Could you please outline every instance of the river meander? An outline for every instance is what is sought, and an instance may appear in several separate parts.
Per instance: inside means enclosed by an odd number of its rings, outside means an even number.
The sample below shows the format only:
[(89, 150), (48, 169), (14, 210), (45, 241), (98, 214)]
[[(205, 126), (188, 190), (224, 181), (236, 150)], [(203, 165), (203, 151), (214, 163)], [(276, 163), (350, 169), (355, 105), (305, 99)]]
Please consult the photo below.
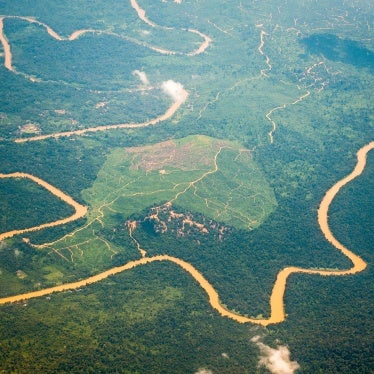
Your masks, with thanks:
[[(221, 304), (218, 293), (205, 277), (193, 266), (184, 260), (168, 255), (161, 255), (149, 257), (143, 252), (141, 258), (78, 281), (21, 294), (0, 298), (0, 304), (19, 302), (25, 300), (45, 296), (55, 292), (78, 289), (100, 281), (124, 271), (130, 270), (138, 266), (163, 261), (172, 262), (190, 274), (195, 280), (207, 293), (210, 305), (221, 315), (232, 319), (240, 323), (251, 323), (265, 326), (270, 324), (279, 323), (285, 320), (284, 296), (289, 276), (296, 273), (312, 274), (323, 276), (344, 276), (363, 271), (367, 266), (364, 260), (347, 248), (336, 239), (330, 229), (328, 222), (328, 213), (331, 203), (342, 187), (356, 178), (362, 173), (365, 167), (368, 152), (374, 148), (374, 141), (361, 148), (357, 153), (357, 164), (351, 173), (337, 182), (327, 191), (320, 204), (318, 211), (318, 223), (325, 238), (337, 249), (351, 260), (353, 264), (351, 268), (342, 270), (316, 269), (309, 269), (291, 266), (283, 269), (279, 272), (273, 287), (270, 299), (270, 306), (271, 312), (269, 318), (257, 319), (240, 315), (229, 310)], [(69, 217), (37, 226), (18, 230), (13, 230), (0, 234), (0, 241), (14, 236), (55, 226), (65, 224), (83, 217), (87, 214), (87, 207), (80, 204), (62, 191), (43, 180), (30, 174), (17, 172), (10, 174), (0, 174), (0, 178), (27, 178), (40, 185), (75, 209), (75, 213)], [(188, 92), (182, 89), (179, 96), (164, 113), (146, 122), (140, 123), (126, 123), (95, 127), (16, 139), (16, 143), (44, 140), (50, 138), (68, 137), (74, 135), (81, 135), (91, 132), (103, 131), (122, 128), (140, 128), (150, 126), (168, 119), (178, 110), (188, 97)], [(55, 32), (51, 27), (31, 17), (7, 16), (0, 16), (0, 41), (4, 50), (4, 67), (14, 73), (18, 73), (12, 63), (12, 52), (11, 47), (4, 33), (4, 18), (18, 18), (31, 23), (35, 23), (44, 27), (49, 35), (57, 40), (74, 40), (86, 33), (91, 33), (95, 31), (90, 29), (74, 31), (69, 37), (64, 38)], [(185, 55), (194, 56), (203, 53), (209, 46), (211, 42), (210, 37), (195, 29), (187, 29), (188, 32), (195, 33), (204, 40), (195, 50)], [(136, 0), (130, 0), (131, 5), (142, 21), (152, 27), (161, 27), (168, 31), (173, 28), (159, 26), (147, 18), (145, 10), (140, 7)], [(269, 111), (265, 117), (272, 123), (272, 130), (268, 133), (272, 144), (273, 142), (273, 133), (276, 128), (275, 122), (271, 119), (271, 115), (274, 111), (299, 102), (309, 95), (309, 91), (293, 102), (276, 107)], [(266, 58), (267, 69), (261, 70), (261, 77), (272, 69), (269, 58), (263, 51), (265, 31), (261, 30), (260, 43), (257, 51)], [(174, 54), (177, 53), (146, 45), (150, 48), (164, 54)], [(34, 82), (34, 78), (24, 74), (20, 74)]]
[[(286, 267), (278, 273), (270, 298), (271, 313), (269, 318), (259, 319), (251, 318), (237, 314), (223, 307), (220, 301), (218, 293), (205, 277), (197, 269), (187, 262), (181, 259), (167, 255), (161, 255), (150, 257), (145, 256), (137, 260), (131, 261), (121, 266), (115, 267), (82, 280), (31, 292), (0, 298), (0, 304), (12, 303), (43, 296), (53, 293), (81, 288), (108, 278), (108, 277), (139, 266), (161, 261), (169, 261), (179, 266), (190, 274), (195, 280), (206, 292), (211, 306), (223, 316), (230, 318), (240, 323), (251, 323), (266, 326), (270, 324), (283, 322), (285, 318), (284, 296), (289, 276), (295, 273), (301, 273), (325, 276), (340, 276), (353, 274), (363, 271), (367, 265), (363, 259), (348, 249), (335, 238), (329, 227), (328, 220), (328, 213), (331, 203), (342, 187), (363, 173), (365, 168), (368, 152), (374, 149), (374, 141), (361, 148), (357, 153), (357, 163), (352, 172), (333, 185), (325, 194), (318, 209), (318, 222), (322, 232), (326, 239), (352, 261), (353, 266), (348, 269), (336, 270), (322, 269), (309, 269), (298, 267)], [(86, 214), (87, 208), (76, 202), (70, 197), (41, 179), (24, 173), (15, 173), (11, 174), (0, 174), (0, 178), (21, 177), (29, 178), (42, 186), (75, 208), (76, 212), (72, 217), (24, 230), (16, 230), (0, 234), (0, 240), (31, 231), (66, 223), (79, 218)]]

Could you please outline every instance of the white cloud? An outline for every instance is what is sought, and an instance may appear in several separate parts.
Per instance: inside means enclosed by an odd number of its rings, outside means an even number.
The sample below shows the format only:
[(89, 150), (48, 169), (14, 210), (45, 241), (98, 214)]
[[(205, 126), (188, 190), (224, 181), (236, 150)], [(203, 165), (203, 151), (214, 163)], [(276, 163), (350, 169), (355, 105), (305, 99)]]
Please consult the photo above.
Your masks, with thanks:
[(147, 77), (146, 73), (138, 70), (134, 70), (133, 73), (134, 75), (138, 76), (141, 81), (144, 85), (149, 85), (149, 81)]
[(175, 101), (182, 101), (185, 96), (185, 91), (182, 84), (178, 82), (174, 82), (173, 80), (169, 80), (164, 82), (163, 82), (161, 87), (164, 92), (168, 95)]
[(296, 370), (300, 368), (299, 364), (295, 361), (290, 361), (290, 354), (289, 349), (285, 346), (278, 346), (276, 349), (269, 346), (260, 341), (261, 337), (260, 336), (256, 336), (250, 340), (255, 343), (259, 347), (261, 354), (259, 362), (259, 366), (264, 366), (273, 374), (293, 374)]
[(213, 374), (213, 372), (211, 370), (203, 368), (199, 369), (196, 373), (195, 371), (195, 374)]

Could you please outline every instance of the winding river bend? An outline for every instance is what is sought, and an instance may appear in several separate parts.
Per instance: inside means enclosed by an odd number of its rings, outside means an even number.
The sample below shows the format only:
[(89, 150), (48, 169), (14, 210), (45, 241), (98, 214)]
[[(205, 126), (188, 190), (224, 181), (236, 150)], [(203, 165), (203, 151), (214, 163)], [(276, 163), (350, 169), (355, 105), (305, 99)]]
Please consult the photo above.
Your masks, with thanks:
[[(354, 274), (364, 270), (367, 265), (363, 259), (348, 249), (335, 238), (328, 225), (328, 211), (333, 200), (342, 187), (360, 175), (365, 168), (367, 155), (374, 147), (374, 141), (359, 149), (357, 153), (357, 164), (351, 173), (339, 181), (328, 190), (322, 200), (318, 210), (318, 222), (325, 238), (337, 249), (352, 261), (352, 267), (344, 270), (312, 269), (291, 266), (283, 269), (279, 272), (275, 281), (270, 299), (270, 317), (262, 319), (251, 318), (237, 314), (222, 306), (217, 292), (201, 272), (186, 261), (169, 255), (161, 255), (149, 257), (144, 252), (141, 258), (110, 269), (82, 280), (31, 292), (0, 298), (0, 304), (12, 303), (43, 296), (56, 292), (76, 289), (90, 285), (127, 270), (133, 269), (138, 266), (156, 262), (167, 261), (171, 262), (188, 272), (207, 293), (210, 305), (223, 316), (234, 320), (240, 323), (251, 323), (265, 326), (270, 324), (279, 323), (285, 320), (284, 296), (289, 276), (295, 273), (315, 274), (322, 276), (340, 276)], [(0, 234), (0, 241), (14, 236), (55, 226), (65, 224), (85, 216), (88, 209), (74, 200), (62, 191), (43, 180), (30, 174), (17, 172), (9, 174), (0, 174), (0, 178), (27, 178), (40, 185), (75, 209), (75, 213), (69, 217), (37, 226), (18, 230), (13, 230)], [(85, 129), (16, 139), (17, 143), (42, 140), (49, 138), (56, 138), (121, 128), (139, 128), (154, 125), (171, 117), (187, 99), (189, 93), (182, 89), (181, 94), (164, 113), (153, 119), (142, 123), (126, 123), (94, 127)], [(30, 17), (10, 16), (0, 16), (0, 43), (3, 47), (4, 53), (4, 67), (13, 73), (20, 74), (34, 82), (38, 81), (34, 78), (18, 72), (13, 65), (11, 47), (4, 33), (4, 18), (17, 18), (44, 27), (49, 35), (57, 40), (67, 40), (72, 41), (87, 33), (98, 33), (119, 36), (108, 31), (87, 29), (74, 31), (69, 37), (63, 37), (58, 34), (48, 25)], [(196, 50), (184, 54), (188, 56), (193, 56), (203, 53), (209, 47), (211, 40), (208, 36), (195, 29), (185, 29), (191, 33), (196, 34), (204, 40)], [(139, 18), (151, 27), (160, 27), (166, 30), (172, 30), (172, 28), (157, 25), (147, 18), (145, 10), (140, 7), (136, 0), (130, 0), (130, 4), (137, 13)], [(286, 105), (295, 104), (311, 94), (308, 92), (292, 103), (274, 108), (266, 114), (266, 118), (272, 123), (272, 130), (268, 133), (272, 144), (273, 140), (273, 133), (276, 128), (275, 122), (271, 119), (271, 114), (276, 110), (284, 108)], [(261, 42), (257, 51), (266, 58), (267, 69), (261, 70), (261, 75), (266, 75), (272, 68), (269, 58), (263, 51), (265, 33), (262, 29), (260, 37)], [(128, 38), (124, 38), (163, 54), (177, 54), (177, 52), (162, 49)]]
[(74, 200), (68, 195), (64, 193), (64, 192), (45, 181), (37, 177), (27, 173), (16, 172), (9, 174), (0, 174), (0, 179), (9, 178), (24, 178), (29, 179), (41, 186), (66, 203), (71, 206), (75, 209), (75, 213), (72, 215), (66, 218), (51, 222), (28, 228), (16, 230), (9, 231), (4, 233), (0, 233), (0, 241), (13, 236), (18, 235), (29, 232), (41, 230), (47, 228), (65, 224), (76, 220), (85, 216), (87, 212), (87, 207), (80, 204)]
[[(127, 129), (142, 128), (154, 125), (158, 123), (166, 120), (173, 116), (177, 110), (181, 107), (188, 97), (188, 92), (181, 87), (178, 96), (164, 113), (150, 120), (139, 123), (124, 123), (104, 125), (82, 129), (69, 131), (51, 133), (24, 138), (19, 138), (15, 139), (15, 143), (23, 143), (33, 141), (39, 141), (51, 138), (69, 137), (75, 135), (82, 135), (89, 133), (118, 129)], [(2, 44), (4, 51), (4, 67), (13, 73), (20, 74), (14, 67), (12, 63), (12, 53), (10, 45), (4, 33), (4, 19), (9, 18), (15, 18), (39, 25), (45, 28), (48, 34), (55, 39), (61, 41), (65, 40), (72, 41), (87, 33), (100, 33), (114, 35), (114, 33), (90, 29), (78, 30), (74, 32), (69, 36), (64, 38), (55, 32), (50, 26), (31, 17), (11, 16), (0, 16), (0, 44)], [(194, 56), (204, 52), (209, 45), (211, 40), (208, 36), (194, 29), (189, 29), (188, 31), (196, 34), (204, 39), (198, 49), (187, 54), (189, 56)], [(27, 75), (22, 73), (25, 77), (35, 82), (36, 79)], [(132, 1), (132, 5), (137, 4), (136, 1)], [(160, 52), (160, 49), (151, 47), (154, 49)], [(137, 9), (139, 17), (141, 13)]]
[[(368, 152), (374, 149), (374, 140), (357, 151), (357, 163), (352, 172), (337, 182), (327, 191), (320, 204), (318, 211), (318, 220), (322, 233), (329, 242), (352, 261), (353, 266), (348, 269), (339, 270), (317, 269), (309, 269), (298, 267), (286, 267), (278, 273), (270, 299), (271, 314), (269, 318), (261, 319), (250, 318), (233, 312), (222, 306), (217, 292), (205, 277), (195, 267), (183, 260), (167, 255), (161, 255), (150, 257), (145, 256), (137, 260), (131, 261), (122, 266), (116, 267), (82, 280), (27, 293), (1, 298), (0, 304), (12, 303), (43, 296), (56, 292), (77, 289), (98, 282), (111, 276), (138, 266), (161, 261), (169, 261), (179, 266), (190, 274), (195, 280), (207, 293), (211, 306), (223, 316), (230, 318), (240, 323), (251, 323), (266, 326), (270, 324), (283, 322), (285, 318), (284, 298), (288, 277), (295, 273), (314, 274), (324, 276), (340, 276), (353, 274), (363, 271), (367, 265), (363, 259), (348, 249), (335, 238), (328, 225), (328, 213), (331, 203), (342, 187), (356, 178), (364, 172)], [(77, 219), (80, 214), (86, 213), (86, 208), (77, 203), (61, 191), (38, 178), (25, 173), (16, 173), (12, 174), (0, 174), (0, 177), (27, 177), (33, 180), (75, 207)], [(21, 230), (17, 230), (1, 234), (0, 240), (25, 232), (41, 229), (48, 226), (42, 225), (36, 228)], [(62, 224), (62, 220), (54, 222), (54, 225)], [(67, 219), (72, 220), (73, 215)]]
[(83, 135), (88, 133), (111, 130), (116, 129), (127, 129), (142, 128), (154, 125), (158, 123), (166, 120), (173, 116), (176, 112), (186, 100), (188, 96), (188, 92), (182, 88), (178, 100), (174, 101), (170, 107), (162, 114), (155, 118), (145, 122), (139, 123), (125, 123), (121, 124), (105, 125), (77, 130), (62, 132), (40, 135), (35, 136), (26, 138), (19, 138), (15, 139), (15, 143), (22, 143), (34, 141), (38, 141), (47, 139), (52, 138), (69, 137), (75, 135)]

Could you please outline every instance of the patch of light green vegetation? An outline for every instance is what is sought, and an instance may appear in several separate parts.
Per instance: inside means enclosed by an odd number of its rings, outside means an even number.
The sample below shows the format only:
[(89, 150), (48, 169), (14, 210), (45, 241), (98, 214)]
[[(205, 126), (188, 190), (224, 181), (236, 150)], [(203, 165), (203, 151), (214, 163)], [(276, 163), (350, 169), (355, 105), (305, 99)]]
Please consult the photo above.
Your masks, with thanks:
[[(130, 238), (119, 247), (113, 240), (116, 234), (116, 227), (131, 217), (153, 206), (161, 205), (167, 202), (184, 210), (203, 214), (207, 217), (237, 228), (250, 229), (258, 227), (275, 208), (277, 204), (273, 192), (258, 165), (254, 162), (250, 151), (241, 147), (239, 143), (215, 139), (205, 136), (191, 136), (184, 138), (143, 147), (123, 148), (116, 148), (109, 155), (92, 187), (83, 191), (82, 196), (90, 208), (85, 225), (56, 241), (47, 245), (48, 251), (53, 249), (55, 257), (66, 265), (71, 264), (76, 268), (91, 274), (99, 271), (106, 264), (110, 264), (117, 259), (122, 263), (138, 257), (139, 253)], [(43, 278), (49, 282), (55, 279), (56, 273), (52, 270)]]
[(217, 160), (218, 171), (208, 175), (197, 183), (194, 188), (190, 188), (186, 193), (180, 196), (176, 203), (181, 205), (193, 211), (198, 211), (218, 221), (221, 221), (238, 228), (252, 229), (260, 225), (276, 205), (274, 194), (256, 163), (254, 163), (249, 152), (245, 151), (241, 152), (236, 149), (228, 148), (224, 148), (220, 153)]
[(47, 281), (52, 283), (54, 284), (58, 283), (62, 283), (62, 281), (64, 274), (58, 269), (54, 266), (52, 265), (48, 265), (44, 267), (43, 270), (46, 274), (45, 273), (44, 277)]
[(201, 213), (213, 219), (238, 228), (253, 228), (260, 225), (276, 206), (276, 202), (273, 192), (257, 164), (253, 160), (249, 151), (240, 147), (237, 143), (218, 140), (203, 136), (191, 136), (179, 141), (167, 142), (148, 147), (128, 150), (116, 148), (108, 158), (92, 188), (85, 191), (83, 195), (90, 206), (90, 219), (94, 218), (105, 205), (104, 222), (110, 222), (114, 215), (119, 213), (123, 217), (128, 217), (151, 206), (169, 202), (190, 211)]

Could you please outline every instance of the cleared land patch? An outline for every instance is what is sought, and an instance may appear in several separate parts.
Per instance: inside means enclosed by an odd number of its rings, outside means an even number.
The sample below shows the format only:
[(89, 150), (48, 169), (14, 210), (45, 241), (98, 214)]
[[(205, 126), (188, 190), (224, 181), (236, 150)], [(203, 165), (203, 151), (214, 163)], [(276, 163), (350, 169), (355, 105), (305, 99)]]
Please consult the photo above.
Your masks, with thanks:
[[(239, 143), (221, 140), (203, 136), (190, 136), (185, 138), (167, 141), (150, 146), (114, 149), (101, 169), (92, 187), (83, 191), (82, 196), (88, 206), (87, 223), (53, 242), (36, 245), (31, 236), (31, 244), (40, 250), (40, 256), (50, 255), (60, 262), (73, 264), (76, 269), (85, 273), (94, 274), (111, 265), (118, 265), (138, 259), (140, 254), (129, 235), (118, 244), (116, 239), (118, 225), (132, 219), (141, 212), (154, 208), (156, 213), (166, 205), (174, 212), (174, 207), (186, 212), (198, 213), (226, 226), (244, 229), (251, 229), (259, 226), (277, 206), (273, 192), (259, 168), (254, 161), (250, 151), (241, 147)], [(186, 226), (204, 229), (202, 222), (193, 222), (186, 216), (183, 221)]]
[(149, 146), (114, 150), (108, 159), (92, 188), (85, 191), (84, 197), (95, 207), (103, 206), (103, 200), (112, 211), (120, 212), (125, 218), (156, 204), (167, 203), (179, 206), (184, 209), (201, 213), (213, 219), (235, 227), (249, 229), (259, 226), (268, 215), (276, 206), (276, 201), (272, 190), (248, 150), (241, 148), (238, 143), (219, 140), (204, 136), (190, 136), (182, 139), (168, 141)]

